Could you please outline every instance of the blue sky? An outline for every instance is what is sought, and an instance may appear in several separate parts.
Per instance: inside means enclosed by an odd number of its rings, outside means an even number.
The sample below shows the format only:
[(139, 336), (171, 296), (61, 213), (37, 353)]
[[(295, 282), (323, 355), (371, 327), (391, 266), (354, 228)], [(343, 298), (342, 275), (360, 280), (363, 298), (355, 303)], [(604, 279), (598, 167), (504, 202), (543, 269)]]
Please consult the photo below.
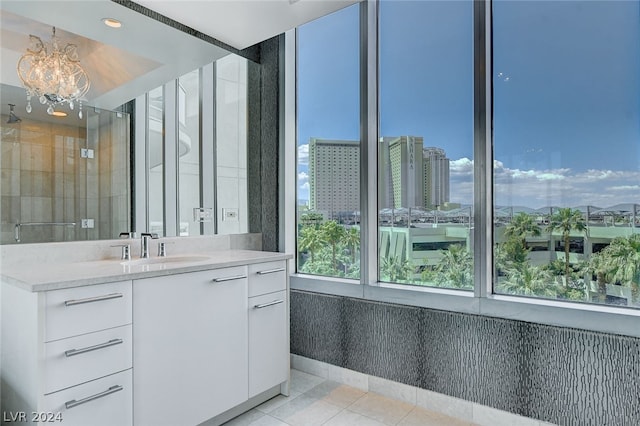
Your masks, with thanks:
[[(494, 159), (496, 203), (541, 207), (547, 205), (574, 206), (588, 204), (604, 207), (623, 202), (640, 202), (640, 1), (494, 1), (493, 43), (494, 49)], [(469, 203), (472, 198), (473, 122), (472, 1), (390, 1), (380, 3), (380, 136), (423, 135), (425, 146), (443, 147), (451, 161), (451, 201)], [(298, 89), (299, 199), (308, 199), (305, 149), (310, 137), (359, 139), (358, 26), (358, 7), (349, 8), (301, 27), (299, 32)]]

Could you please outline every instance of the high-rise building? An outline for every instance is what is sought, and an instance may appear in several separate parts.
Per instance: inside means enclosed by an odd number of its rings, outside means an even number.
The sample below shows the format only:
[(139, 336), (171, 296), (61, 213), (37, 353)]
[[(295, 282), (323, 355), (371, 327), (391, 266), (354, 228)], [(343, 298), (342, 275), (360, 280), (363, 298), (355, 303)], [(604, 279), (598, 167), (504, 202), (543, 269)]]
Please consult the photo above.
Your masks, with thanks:
[(431, 209), (444, 205), (450, 200), (449, 161), (443, 149), (434, 147), (423, 148), (423, 138), (415, 136), (401, 136), (399, 137), (381, 137), (379, 143), (378, 168), (379, 192), (379, 202), (380, 208), (421, 207)]
[(360, 142), (349, 140), (332, 140), (311, 138), (309, 145), (309, 206), (311, 210), (325, 213), (328, 219), (335, 218), (341, 214), (360, 210)]
[(383, 208), (420, 207), (424, 206), (423, 176), (423, 158), (422, 154), (423, 138), (414, 136), (402, 136), (398, 137), (380, 137), (378, 154), (379, 206)]
[(450, 160), (447, 158), (444, 150), (436, 147), (425, 147), (423, 150), (423, 164), (424, 170), (423, 174), (424, 184), (424, 195), (425, 207), (432, 208), (444, 205), (450, 201)]
[[(445, 205), (449, 200), (449, 161), (443, 149), (434, 147), (423, 148), (423, 137), (416, 136), (380, 137), (378, 151), (378, 200), (380, 208), (412, 208), (419, 207), (431, 209)], [(325, 214), (328, 219), (336, 218), (342, 214), (360, 210), (359, 184), (360, 174), (360, 141), (334, 140), (311, 138), (309, 145), (309, 209)]]

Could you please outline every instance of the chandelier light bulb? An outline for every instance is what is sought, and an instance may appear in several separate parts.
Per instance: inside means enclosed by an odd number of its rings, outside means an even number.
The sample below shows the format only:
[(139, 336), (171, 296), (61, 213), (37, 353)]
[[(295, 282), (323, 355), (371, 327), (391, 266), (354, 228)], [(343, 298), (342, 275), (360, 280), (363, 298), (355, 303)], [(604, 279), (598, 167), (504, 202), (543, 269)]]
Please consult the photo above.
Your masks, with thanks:
[[(48, 104), (47, 112), (52, 113), (57, 105), (67, 103), (72, 111), (76, 101), (80, 102), (90, 88), (90, 82), (86, 73), (81, 66), (77, 52), (77, 46), (73, 44), (62, 45), (56, 37), (54, 27), (52, 33), (51, 41), (47, 43), (42, 41), (39, 37), (30, 34), (30, 46), (18, 61), (17, 72), (27, 92), (27, 113), (31, 112), (30, 98), (36, 96), (41, 104)], [(82, 112), (80, 107), (79, 118), (82, 118)]]

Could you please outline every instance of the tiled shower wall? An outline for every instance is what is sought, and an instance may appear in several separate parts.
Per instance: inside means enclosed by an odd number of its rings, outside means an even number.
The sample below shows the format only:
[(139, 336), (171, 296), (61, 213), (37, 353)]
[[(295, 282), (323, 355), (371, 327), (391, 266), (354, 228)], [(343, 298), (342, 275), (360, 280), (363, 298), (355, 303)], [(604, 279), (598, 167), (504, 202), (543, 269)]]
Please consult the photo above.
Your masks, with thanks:
[(298, 291), (291, 291), (291, 353), (371, 375), (418, 387), (528, 417), (561, 425), (640, 425), (640, 339), (496, 318), (383, 303)]
[[(129, 215), (128, 116), (107, 111), (101, 112), (86, 111), (90, 131), (83, 127), (63, 125), (33, 121), (23, 116), (21, 123), (8, 124), (3, 116), (0, 128), (0, 146), (1, 175), (0, 188), (1, 205), (0, 244), (15, 244), (14, 231), (15, 223), (43, 222), (75, 222), (76, 226), (22, 226), (21, 231), (21, 243), (102, 239), (117, 237), (118, 231), (128, 229)], [(95, 219), (95, 228), (83, 229), (80, 221), (84, 218)], [(81, 158), (80, 148), (94, 149), (94, 159)]]

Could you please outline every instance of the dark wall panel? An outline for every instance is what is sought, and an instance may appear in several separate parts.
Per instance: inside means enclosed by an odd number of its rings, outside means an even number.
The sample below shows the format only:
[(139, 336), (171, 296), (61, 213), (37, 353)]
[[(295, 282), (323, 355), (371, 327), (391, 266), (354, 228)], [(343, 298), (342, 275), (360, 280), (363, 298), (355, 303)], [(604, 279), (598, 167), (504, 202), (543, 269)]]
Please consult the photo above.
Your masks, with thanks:
[(291, 353), (296, 354), (360, 372), (400, 382), (518, 414), (562, 425), (640, 425), (640, 339), (482, 316), (383, 303), (298, 291), (291, 291)]
[(279, 123), (280, 97), (279, 77), (281, 60), (280, 49), (282, 34), (259, 44), (260, 63), (248, 62), (248, 78), (247, 145), (247, 167), (249, 232), (262, 234), (262, 246), (264, 251), (278, 251), (279, 226), (278, 193), (278, 176), (280, 133)]

